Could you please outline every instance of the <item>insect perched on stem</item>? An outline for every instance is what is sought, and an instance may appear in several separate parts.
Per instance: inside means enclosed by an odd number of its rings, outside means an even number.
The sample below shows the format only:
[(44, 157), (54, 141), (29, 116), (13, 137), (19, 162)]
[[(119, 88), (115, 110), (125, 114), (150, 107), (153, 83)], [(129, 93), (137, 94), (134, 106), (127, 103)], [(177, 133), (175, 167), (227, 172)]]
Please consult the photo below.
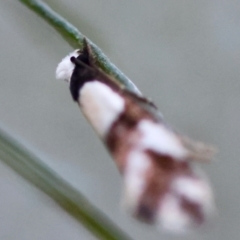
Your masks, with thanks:
[(209, 184), (201, 172), (191, 165), (196, 161), (208, 160), (210, 151), (205, 145), (193, 142), (177, 133), (165, 124), (155, 105), (140, 94), (129, 91), (113, 78), (104, 73), (95, 63), (91, 48), (85, 38), (83, 49), (75, 51), (64, 58), (59, 64), (56, 71), (56, 78), (69, 82), (72, 99), (77, 102), (83, 113), (107, 147), (124, 179), (124, 203), (134, 216), (145, 222), (158, 225), (166, 229), (178, 232), (182, 232), (193, 227), (200, 225), (210, 216), (214, 208), (213, 196)]

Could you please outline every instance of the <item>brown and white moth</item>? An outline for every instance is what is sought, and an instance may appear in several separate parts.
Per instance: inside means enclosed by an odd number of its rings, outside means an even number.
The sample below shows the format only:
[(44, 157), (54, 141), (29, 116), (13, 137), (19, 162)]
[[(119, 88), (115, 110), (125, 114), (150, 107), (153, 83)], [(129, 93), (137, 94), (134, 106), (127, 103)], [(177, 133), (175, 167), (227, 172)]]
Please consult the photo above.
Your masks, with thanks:
[(98, 68), (95, 62), (90, 46), (85, 39), (83, 49), (75, 51), (64, 58), (59, 64), (56, 71), (56, 78), (68, 81), (70, 86), (70, 90), (73, 100), (77, 102), (83, 113), (107, 147), (123, 177), (124, 183), (124, 203), (134, 216), (145, 222), (158, 225), (165, 229), (177, 232), (182, 232), (193, 227), (201, 225), (210, 216), (214, 209), (214, 202), (212, 192), (208, 182), (201, 172), (192, 165), (195, 160), (205, 160), (209, 157), (207, 148), (200, 144), (191, 141), (177, 133), (165, 124), (155, 105), (139, 93), (134, 93), (124, 88), (121, 84)]

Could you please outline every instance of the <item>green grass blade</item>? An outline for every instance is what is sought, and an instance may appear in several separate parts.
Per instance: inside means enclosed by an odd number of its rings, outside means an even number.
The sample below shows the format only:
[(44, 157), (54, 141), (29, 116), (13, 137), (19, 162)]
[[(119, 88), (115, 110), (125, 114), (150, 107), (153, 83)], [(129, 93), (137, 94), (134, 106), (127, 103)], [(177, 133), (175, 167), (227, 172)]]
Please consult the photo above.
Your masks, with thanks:
[[(57, 13), (50, 8), (47, 4), (42, 1), (38, 0), (18, 0), (40, 16), (52, 26), (74, 49), (78, 48), (82, 48), (83, 44), (83, 38), (85, 37), (78, 29)], [(92, 41), (88, 39), (88, 41), (92, 47), (94, 56), (95, 56), (96, 62), (101, 69), (108, 74), (112, 76), (122, 84), (129, 90), (134, 92), (138, 92), (136, 86), (132, 83), (130, 79), (128, 78), (112, 63), (110, 61), (97, 45), (95, 45)]]
[(100, 239), (105, 240), (130, 240), (130, 238), (117, 227), (102, 213), (93, 206), (80, 192), (76, 190), (59, 176), (45, 165), (42, 160), (31, 152), (24, 146), (11, 137), (8, 133), (0, 129), (0, 159), (13, 169), (19, 174), (40, 189), (54, 200), (64, 209)]

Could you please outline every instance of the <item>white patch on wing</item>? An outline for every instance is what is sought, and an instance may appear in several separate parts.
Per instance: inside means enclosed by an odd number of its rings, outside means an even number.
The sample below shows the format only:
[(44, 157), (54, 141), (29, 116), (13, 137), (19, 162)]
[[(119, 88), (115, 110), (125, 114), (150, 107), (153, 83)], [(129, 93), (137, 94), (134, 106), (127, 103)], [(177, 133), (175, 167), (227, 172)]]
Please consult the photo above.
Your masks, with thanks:
[(59, 80), (63, 80), (69, 82), (70, 82), (71, 77), (75, 66), (70, 60), (71, 57), (78, 57), (79, 55), (78, 51), (80, 50), (75, 50), (75, 51), (71, 53), (61, 60), (61, 61), (58, 65), (56, 71), (56, 79)]
[(157, 211), (157, 222), (159, 226), (160, 227), (166, 230), (173, 231), (173, 232), (182, 233), (186, 231), (192, 224), (192, 220), (188, 214), (182, 209), (179, 198), (173, 194), (170, 193), (165, 195), (163, 199), (161, 199), (161, 202)]
[(209, 215), (213, 210), (214, 206), (212, 193), (208, 183), (203, 180), (186, 177), (182, 176), (184, 177), (179, 177), (175, 179), (175, 180), (172, 184), (172, 190), (178, 194), (179, 195), (184, 197), (190, 201), (199, 204), (199, 205), (205, 213), (205, 214)]
[(90, 122), (98, 134), (103, 137), (107, 134), (109, 129), (113, 123), (124, 110), (125, 104), (124, 99), (112, 90), (111, 88), (104, 84), (97, 81), (92, 81), (84, 84), (80, 91), (80, 103), (82, 110), (84, 114)]
[(138, 204), (141, 196), (145, 189), (146, 183), (146, 174), (150, 167), (151, 167), (151, 163), (149, 158), (148, 155), (143, 152), (139, 150), (134, 150), (136, 151), (131, 151), (128, 155), (127, 160), (128, 164), (124, 174), (124, 205), (130, 210), (134, 212), (135, 211)]
[(152, 150), (158, 152), (156, 153), (165, 154), (171, 156), (178, 159), (185, 159), (183, 158), (187, 156), (187, 151), (183, 146), (174, 133), (167, 129), (163, 124), (155, 123), (149, 120), (143, 120), (138, 124), (138, 128), (142, 134), (143, 135), (140, 141), (140, 144), (142, 148)]

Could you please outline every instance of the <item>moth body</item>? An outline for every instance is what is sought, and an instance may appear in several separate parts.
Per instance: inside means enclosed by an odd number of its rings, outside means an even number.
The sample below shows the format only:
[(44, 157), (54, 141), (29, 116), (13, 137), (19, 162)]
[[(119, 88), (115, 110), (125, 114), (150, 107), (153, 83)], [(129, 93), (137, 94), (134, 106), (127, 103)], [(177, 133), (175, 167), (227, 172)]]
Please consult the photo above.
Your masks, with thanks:
[(192, 167), (192, 161), (204, 156), (204, 147), (199, 151), (198, 145), (186, 141), (166, 125), (154, 104), (147, 99), (124, 88), (114, 79), (102, 72), (97, 66), (93, 57), (90, 47), (86, 41), (83, 50), (77, 50), (63, 59), (58, 65), (56, 73), (56, 78), (68, 81), (73, 100), (77, 102), (83, 113), (107, 147), (124, 179), (124, 205), (131, 211), (132, 215), (145, 222), (158, 225), (166, 229), (178, 232), (183, 232), (188, 229), (202, 224), (211, 214), (214, 209), (214, 203), (211, 189), (207, 180)]

